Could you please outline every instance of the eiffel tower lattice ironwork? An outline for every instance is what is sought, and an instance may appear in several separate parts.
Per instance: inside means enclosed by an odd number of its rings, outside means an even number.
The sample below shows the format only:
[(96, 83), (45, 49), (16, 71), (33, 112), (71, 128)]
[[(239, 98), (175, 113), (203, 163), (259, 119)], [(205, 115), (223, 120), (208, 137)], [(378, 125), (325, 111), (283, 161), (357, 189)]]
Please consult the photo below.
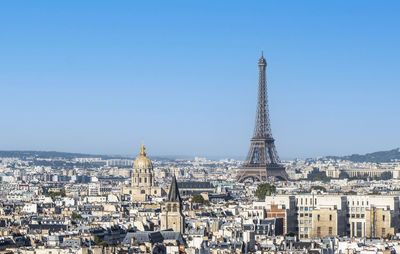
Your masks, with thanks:
[(253, 138), (251, 140), (250, 148), (245, 161), (239, 170), (237, 177), (237, 182), (242, 182), (248, 179), (263, 181), (267, 180), (268, 177), (275, 177), (282, 180), (288, 180), (288, 176), (283, 165), (280, 162), (279, 156), (278, 156), (272, 135), (270, 124), (267, 99), (266, 76), (266, 68), (267, 64), (265, 59), (262, 55), (258, 62), (259, 72), (259, 78), (258, 99), (256, 120)]

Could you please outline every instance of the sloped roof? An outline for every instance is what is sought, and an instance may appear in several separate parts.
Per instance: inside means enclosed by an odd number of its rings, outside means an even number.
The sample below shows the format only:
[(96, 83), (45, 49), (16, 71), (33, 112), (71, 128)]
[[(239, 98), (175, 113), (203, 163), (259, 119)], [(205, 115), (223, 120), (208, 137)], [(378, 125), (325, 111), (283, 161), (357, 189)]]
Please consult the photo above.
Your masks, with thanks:
[(156, 232), (136, 232), (134, 233), (128, 232), (122, 242), (123, 245), (128, 245), (131, 243), (131, 239), (134, 238), (134, 242), (144, 243), (145, 242), (149, 242), (153, 244), (155, 243), (159, 243), (163, 242), (164, 238), (163, 237), (159, 231), (154, 231)]
[(182, 200), (180, 196), (179, 191), (179, 190), (177, 182), (175, 175), (174, 175), (172, 179), (172, 182), (169, 190), (168, 197), (167, 201), (170, 202), (180, 202), (181, 204)]
[(182, 189), (210, 189), (215, 187), (209, 182), (191, 181), (187, 181), (185, 182), (180, 182), (178, 183), (178, 187)]

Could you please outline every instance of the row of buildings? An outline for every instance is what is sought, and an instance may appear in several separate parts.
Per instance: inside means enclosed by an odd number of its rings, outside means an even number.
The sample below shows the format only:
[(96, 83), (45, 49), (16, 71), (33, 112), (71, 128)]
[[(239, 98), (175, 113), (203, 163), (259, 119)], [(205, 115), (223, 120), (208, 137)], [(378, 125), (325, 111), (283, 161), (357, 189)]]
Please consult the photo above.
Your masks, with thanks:
[(305, 239), (320, 238), (328, 236), (341, 236), (371, 238), (389, 238), (399, 232), (400, 226), (399, 196), (363, 195), (364, 196), (353, 195), (319, 194), (310, 194), (288, 195), (281, 195), (267, 196), (265, 202), (254, 202), (253, 207), (254, 211), (260, 211), (260, 215), (265, 212), (265, 217), (275, 217), (284, 219), (284, 232), (296, 234), (300, 239)]

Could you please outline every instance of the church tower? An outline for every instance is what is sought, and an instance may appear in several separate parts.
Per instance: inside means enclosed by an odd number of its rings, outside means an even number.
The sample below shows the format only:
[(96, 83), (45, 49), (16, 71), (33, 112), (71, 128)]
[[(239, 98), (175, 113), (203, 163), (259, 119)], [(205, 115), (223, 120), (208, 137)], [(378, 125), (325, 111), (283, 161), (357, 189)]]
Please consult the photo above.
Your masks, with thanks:
[(177, 181), (174, 174), (172, 181), (169, 191), (167, 199), (165, 203), (162, 207), (161, 220), (161, 230), (171, 229), (176, 232), (184, 233), (185, 218), (182, 212), (182, 200), (180, 196)]
[(154, 182), (153, 167), (151, 160), (147, 157), (146, 156), (146, 148), (142, 145), (140, 150), (140, 154), (135, 161), (133, 166), (132, 177), (132, 187), (150, 187), (154, 186)]

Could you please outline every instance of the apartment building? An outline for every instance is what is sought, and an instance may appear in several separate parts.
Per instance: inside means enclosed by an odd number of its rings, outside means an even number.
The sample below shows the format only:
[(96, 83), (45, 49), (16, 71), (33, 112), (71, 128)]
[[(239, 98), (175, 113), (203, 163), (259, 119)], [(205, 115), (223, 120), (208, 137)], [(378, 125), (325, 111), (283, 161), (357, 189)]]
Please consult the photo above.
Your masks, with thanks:
[(297, 234), (300, 239), (308, 239), (335, 235), (342, 236), (376, 238), (386, 237), (389, 233), (392, 235), (400, 231), (400, 226), (399, 197), (395, 196), (379, 196), (367, 195), (363, 196), (318, 194), (302, 194), (300, 195), (283, 195), (267, 196), (265, 200), (265, 204), (260, 204), (263, 202), (254, 202), (257, 208), (263, 207), (266, 211), (266, 218), (283, 218), (284, 228), (285, 233), (293, 232)]

